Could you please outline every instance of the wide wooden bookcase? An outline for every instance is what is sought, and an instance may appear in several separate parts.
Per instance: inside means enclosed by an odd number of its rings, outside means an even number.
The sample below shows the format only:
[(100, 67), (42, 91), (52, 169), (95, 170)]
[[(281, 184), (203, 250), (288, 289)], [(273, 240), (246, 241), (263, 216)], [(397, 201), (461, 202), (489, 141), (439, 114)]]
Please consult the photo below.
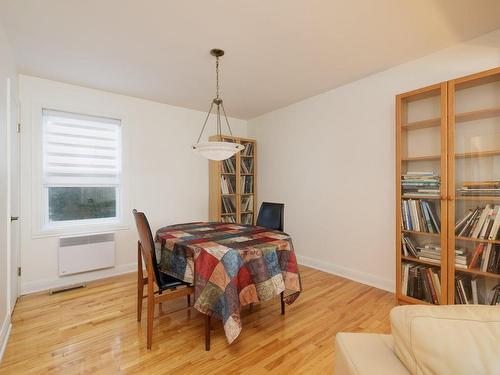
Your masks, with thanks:
[(398, 95), (396, 101), (396, 295), (398, 303), (466, 304), (500, 304), (500, 219), (500, 67)]
[[(251, 139), (235, 137), (223, 136), (222, 141), (235, 142), (244, 145), (245, 149), (237, 153), (232, 157), (226, 160), (220, 161), (209, 161), (209, 217), (211, 221), (217, 221), (247, 224), (254, 224), (256, 219), (256, 175), (257, 167), (256, 162), (257, 158), (256, 141)], [(211, 136), (210, 141), (220, 141), (221, 139), (217, 136)]]

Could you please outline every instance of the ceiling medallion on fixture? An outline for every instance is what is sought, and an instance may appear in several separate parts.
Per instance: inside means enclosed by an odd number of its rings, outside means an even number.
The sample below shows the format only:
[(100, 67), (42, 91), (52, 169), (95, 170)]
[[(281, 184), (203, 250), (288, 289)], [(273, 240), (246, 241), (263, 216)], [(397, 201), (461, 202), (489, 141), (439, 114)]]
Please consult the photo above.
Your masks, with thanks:
[[(219, 49), (213, 49), (209, 52), (216, 58), (216, 97), (213, 99), (206, 117), (200, 134), (196, 143), (192, 145), (193, 150), (206, 158), (212, 160), (224, 160), (229, 158), (245, 148), (243, 145), (232, 142), (227, 142), (223, 141), (222, 133), (221, 129), (222, 125), (221, 118), (221, 109), (231, 137), (233, 136), (224, 107), (222, 98), (219, 95), (219, 57), (224, 56), (224, 51)], [(214, 106), (216, 107), (215, 114), (216, 114), (217, 136), (218, 141), (200, 142), (204, 130)]]

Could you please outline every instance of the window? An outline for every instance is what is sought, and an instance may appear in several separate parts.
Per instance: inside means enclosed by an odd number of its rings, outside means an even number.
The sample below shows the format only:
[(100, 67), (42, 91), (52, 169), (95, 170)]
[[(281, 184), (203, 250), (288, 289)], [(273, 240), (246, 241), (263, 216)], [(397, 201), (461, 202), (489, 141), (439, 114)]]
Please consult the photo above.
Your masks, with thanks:
[(45, 201), (44, 210), (44, 219), (45, 227), (52, 227), (106, 222), (113, 223), (118, 222), (120, 215), (121, 154), (121, 125), (120, 120), (75, 114), (44, 109), (42, 113), (43, 123), (43, 185)]

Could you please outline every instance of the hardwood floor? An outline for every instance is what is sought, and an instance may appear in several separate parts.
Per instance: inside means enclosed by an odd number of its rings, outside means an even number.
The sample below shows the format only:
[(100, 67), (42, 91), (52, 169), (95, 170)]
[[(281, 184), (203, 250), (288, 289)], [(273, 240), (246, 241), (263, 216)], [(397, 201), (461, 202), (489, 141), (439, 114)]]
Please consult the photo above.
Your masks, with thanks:
[(163, 304), (159, 318), (155, 320), (152, 351), (146, 350), (146, 328), (145, 319), (139, 324), (136, 320), (136, 274), (130, 274), (90, 283), (87, 288), (51, 295), (45, 293), (21, 297), (14, 312), (12, 333), (0, 368), (0, 374), (116, 374), (120, 373), (163, 374), (171, 373), (182, 374), (332, 374), (334, 366), (334, 337), (338, 331), (390, 333), (388, 314), (396, 302), (393, 294), (313, 269), (300, 266), (304, 291), (295, 303), (287, 307), (285, 316), (280, 315), (280, 298), (254, 306), (251, 313), (246, 307), (242, 313), (243, 331), (232, 345), (228, 345), (220, 321), (215, 321), (210, 353), (204, 350), (203, 316), (192, 308), (186, 309), (184, 298)]

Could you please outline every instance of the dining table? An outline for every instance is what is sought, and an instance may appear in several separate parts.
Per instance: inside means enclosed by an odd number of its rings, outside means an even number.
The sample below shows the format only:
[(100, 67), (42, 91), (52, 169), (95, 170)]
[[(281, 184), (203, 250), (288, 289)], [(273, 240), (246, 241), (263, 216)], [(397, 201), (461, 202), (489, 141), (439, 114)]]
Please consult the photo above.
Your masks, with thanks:
[(193, 284), (195, 291), (194, 308), (204, 314), (222, 321), (227, 341), (231, 344), (242, 331), (241, 306), (268, 300), (282, 293), (283, 301), (287, 304), (294, 303), (302, 290), (301, 281), (291, 237), (283, 232), (258, 226), (231, 223), (211, 222), (195, 222), (165, 226), (157, 230), (155, 238), (155, 248), (160, 270), (183, 281)]

